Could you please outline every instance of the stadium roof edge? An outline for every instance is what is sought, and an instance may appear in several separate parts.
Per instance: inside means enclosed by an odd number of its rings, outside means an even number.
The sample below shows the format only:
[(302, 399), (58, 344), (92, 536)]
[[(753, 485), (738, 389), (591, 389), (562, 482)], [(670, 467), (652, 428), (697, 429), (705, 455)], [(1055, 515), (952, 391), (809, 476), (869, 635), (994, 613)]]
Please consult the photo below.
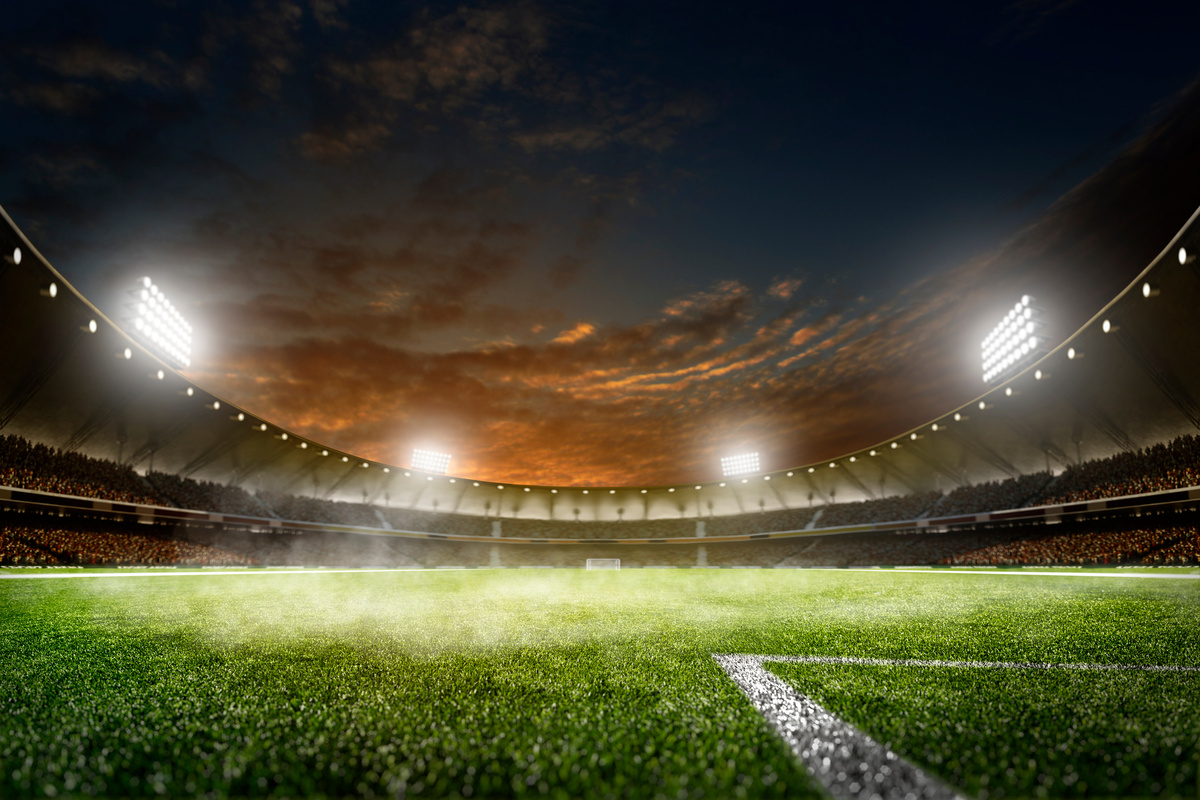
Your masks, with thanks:
[[(571, 519), (644, 519), (738, 514), (931, 490), (1066, 466), (1078, 460), (1151, 444), (1200, 427), (1200, 377), (1190, 353), (1200, 352), (1200, 333), (1188, 321), (1191, 308), (1200, 307), (1200, 270), (1173, 257), (1186, 244), (1199, 251), (1198, 210), (1135, 279), (1079, 329), (1035, 363), (971, 401), (899, 435), (826, 462), (694, 485), (581, 487), (514, 485), (417, 471), (364, 458), (322, 444), (248, 412), (197, 385), (154, 354), (104, 314), (56, 270), (0, 207), (7, 229), (0, 232), (0, 247), (6, 256), (19, 246), (37, 263), (0, 261), (0, 329), (11, 344), (0, 359), (0, 431), (122, 462), (250, 488), (308, 493), (330, 498), (481, 515)], [(84, 345), (79, 322), (95, 318), (100, 329)], [(43, 293), (47, 280), (70, 292), (50, 299)], [(1111, 332), (1100, 331), (1104, 319), (1121, 319)], [(136, 357), (115, 358), (117, 344)]]

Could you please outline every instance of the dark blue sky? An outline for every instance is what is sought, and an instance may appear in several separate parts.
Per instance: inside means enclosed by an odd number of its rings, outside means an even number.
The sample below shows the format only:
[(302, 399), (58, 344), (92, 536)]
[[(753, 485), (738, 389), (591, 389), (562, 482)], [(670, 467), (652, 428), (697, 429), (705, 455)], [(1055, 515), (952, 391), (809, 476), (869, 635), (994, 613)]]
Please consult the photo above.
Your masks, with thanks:
[[(1057, 255), (1036, 266), (1014, 241), (1033, 222), (1077, 220), (1058, 198), (1172, 119), (1200, 67), (1194, 36), (1200, 13), (1177, 4), (1056, 2), (901, 4), (685, 3), (374, 3), (357, 0), (92, 5), (46, 2), (10, 8), (0, 39), (0, 201), (58, 268), (113, 318), (121, 318), (120, 289), (140, 273), (154, 277), (201, 332), (192, 377), (236, 403), (339, 447), (404, 464), (413, 445), (448, 449), (458, 473), (522, 482), (637, 483), (709, 478), (724, 449), (756, 446), (775, 469), (869, 445), (981, 392), (972, 347), (995, 314), (1026, 290), (1046, 297), (1063, 337), (1106, 299), (1060, 292), (1075, 264)], [(1108, 264), (1095, 291), (1113, 293), (1145, 263)], [(1179, 197), (1159, 215), (1176, 228), (1194, 209)]]

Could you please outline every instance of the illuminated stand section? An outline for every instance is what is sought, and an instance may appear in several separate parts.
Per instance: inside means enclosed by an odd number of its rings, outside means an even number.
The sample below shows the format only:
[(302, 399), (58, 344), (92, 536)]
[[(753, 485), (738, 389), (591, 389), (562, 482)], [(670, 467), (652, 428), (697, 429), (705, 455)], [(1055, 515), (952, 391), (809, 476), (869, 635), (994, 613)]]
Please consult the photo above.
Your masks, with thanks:
[(131, 305), (135, 313), (133, 319), (134, 333), (151, 349), (178, 368), (186, 368), (190, 366), (192, 327), (152, 281), (148, 276), (139, 279), (132, 293), (136, 300)]
[(437, 474), (444, 474), (448, 471), (451, 459), (451, 455), (423, 449), (414, 449), (411, 462), (412, 469)]
[(1043, 339), (1040, 334), (1044, 326), (1041, 309), (1034, 304), (1035, 300), (1029, 295), (1024, 295), (995, 327), (981, 343), (983, 380), (987, 384), (996, 384), (1015, 374), (1043, 355)]
[(724, 477), (757, 473), (760, 469), (759, 452), (753, 452), (724, 457), (720, 459)]

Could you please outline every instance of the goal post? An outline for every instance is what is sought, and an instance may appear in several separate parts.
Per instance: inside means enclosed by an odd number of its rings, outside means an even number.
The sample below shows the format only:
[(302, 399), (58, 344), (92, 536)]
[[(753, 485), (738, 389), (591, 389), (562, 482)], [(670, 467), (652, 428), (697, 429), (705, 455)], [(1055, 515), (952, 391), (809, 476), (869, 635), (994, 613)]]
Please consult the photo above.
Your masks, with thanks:
[(586, 567), (587, 571), (596, 570), (611, 569), (616, 570), (620, 570), (620, 559), (616, 558), (588, 558), (586, 561)]

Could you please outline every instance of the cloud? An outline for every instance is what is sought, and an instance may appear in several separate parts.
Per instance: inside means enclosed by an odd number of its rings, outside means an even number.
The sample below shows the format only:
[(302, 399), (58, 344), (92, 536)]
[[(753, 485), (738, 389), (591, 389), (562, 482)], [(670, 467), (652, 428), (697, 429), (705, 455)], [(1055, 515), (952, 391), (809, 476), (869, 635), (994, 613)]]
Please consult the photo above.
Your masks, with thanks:
[(74, 41), (64, 47), (38, 52), (36, 58), (40, 63), (60, 76), (73, 79), (95, 79), (117, 83), (139, 82), (161, 89), (171, 83), (172, 60), (160, 50), (152, 51), (148, 57), (140, 57), (117, 49), (99, 40)]
[(572, 328), (564, 331), (551, 341), (555, 344), (573, 344), (593, 334), (596, 330), (593, 324), (585, 322), (579, 322)]

